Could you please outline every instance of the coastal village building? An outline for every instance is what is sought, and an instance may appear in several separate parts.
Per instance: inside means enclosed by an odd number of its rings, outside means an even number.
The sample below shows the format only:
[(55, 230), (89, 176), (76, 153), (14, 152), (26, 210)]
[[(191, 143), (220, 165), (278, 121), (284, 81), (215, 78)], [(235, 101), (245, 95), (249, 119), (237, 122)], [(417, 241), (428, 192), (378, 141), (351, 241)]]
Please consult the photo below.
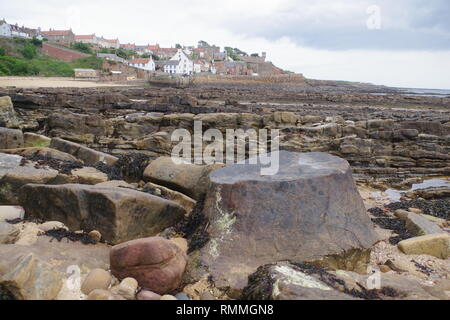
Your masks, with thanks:
[(32, 37), (24, 30), (24, 27), (20, 27), (16, 24), (17, 25), (10, 25), (11, 31), (11, 36), (13, 37), (30, 38)]
[(40, 29), (41, 28), (35, 29), (29, 28), (22, 26), (21, 28), (16, 22), (15, 26), (14, 24), (8, 24), (5, 19), (1, 20), (0, 21), (0, 36), (11, 37), (16, 37), (25, 38), (29, 39), (34, 37), (40, 40), (44, 39)]
[(124, 59), (120, 57), (115, 54), (99, 53), (97, 53), (97, 57), (112, 61), (114, 61), (122, 63), (127, 64), (127, 61)]
[(75, 34), (71, 31), (73, 30), (54, 30), (50, 29), (49, 31), (43, 31), (42, 33), (44, 37), (48, 39), (49, 42), (55, 43), (63, 45), (68, 46), (75, 42)]
[(120, 47), (120, 43), (118, 39), (107, 39), (106, 42), (108, 48), (110, 48), (119, 49)]
[(180, 74), (185, 74), (190, 75), (194, 73), (194, 63), (186, 54), (182, 49), (178, 49), (176, 54), (169, 60), (172, 61), (179, 61), (177, 73)]
[(154, 71), (155, 69), (155, 63), (151, 57), (149, 58), (141, 58), (133, 59), (128, 61), (128, 65), (134, 67), (141, 69), (150, 71)]
[(97, 77), (97, 73), (96, 70), (92, 69), (74, 69), (74, 72), (75, 78), (95, 78)]
[(75, 41), (77, 42), (81, 42), (83, 43), (95, 45), (97, 42), (95, 34), (91, 34), (93, 35), (75, 35)]
[(113, 40), (102, 38), (104, 37), (98, 37), (94, 34), (90, 34), (92, 35), (75, 35), (75, 41), (84, 43), (99, 47), (100, 48), (112, 48), (117, 49), (121, 46), (118, 39), (111, 39)]
[(152, 51), (154, 52), (154, 53), (159, 59), (164, 60), (170, 59), (173, 56), (177, 53), (178, 49), (174, 48), (160, 48), (157, 50)]
[(215, 62), (214, 65), (216, 69), (216, 73), (222, 75), (251, 75), (253, 74), (253, 70), (247, 68), (247, 63), (243, 61), (226, 61), (222, 62)]
[(120, 48), (128, 50), (132, 50), (135, 51), (136, 49), (136, 45), (134, 44), (129, 43), (127, 44), (120, 44)]
[(213, 55), (213, 60), (216, 61), (225, 61), (227, 57), (227, 53), (225, 52), (214, 52)]
[(163, 71), (170, 74), (182, 74), (180, 67), (180, 61), (176, 60), (168, 60), (170, 61), (166, 61), (162, 62), (163, 67)]
[(4, 20), (0, 20), (0, 36), (11, 37), (11, 26), (3, 19)]

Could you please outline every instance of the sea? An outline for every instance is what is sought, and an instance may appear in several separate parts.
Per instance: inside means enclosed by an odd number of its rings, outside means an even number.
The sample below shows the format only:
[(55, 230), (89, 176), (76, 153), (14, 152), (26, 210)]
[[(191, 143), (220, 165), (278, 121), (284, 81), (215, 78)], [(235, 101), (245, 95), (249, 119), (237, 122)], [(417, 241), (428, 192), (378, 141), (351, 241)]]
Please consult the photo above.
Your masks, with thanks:
[(449, 96), (450, 98), (450, 89), (432, 89), (412, 88), (395, 88), (403, 92), (400, 94), (408, 95), (425, 96), (444, 97)]

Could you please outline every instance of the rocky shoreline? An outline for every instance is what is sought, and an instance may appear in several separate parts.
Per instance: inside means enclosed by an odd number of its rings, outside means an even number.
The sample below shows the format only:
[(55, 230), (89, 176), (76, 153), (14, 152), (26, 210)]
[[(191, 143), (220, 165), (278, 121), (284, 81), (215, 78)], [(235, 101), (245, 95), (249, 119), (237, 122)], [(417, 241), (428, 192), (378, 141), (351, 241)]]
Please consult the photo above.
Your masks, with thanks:
[[(390, 187), (404, 187), (433, 176), (450, 176), (450, 97), (405, 96), (379, 87), (376, 91), (314, 86), (199, 84), (191, 88), (0, 89), (0, 299), (176, 300), (249, 299), (443, 299), (450, 300), (450, 244), (449, 187), (442, 187), (405, 192), (398, 201), (374, 194)], [(183, 128), (192, 133), (195, 121), (202, 121), (203, 131), (213, 127), (223, 133), (228, 129), (279, 129), (282, 169), (273, 179), (261, 179), (252, 166), (174, 164), (169, 156), (174, 145), (170, 138), (174, 129)], [(370, 283), (380, 278), (381, 285), (375, 288)]]

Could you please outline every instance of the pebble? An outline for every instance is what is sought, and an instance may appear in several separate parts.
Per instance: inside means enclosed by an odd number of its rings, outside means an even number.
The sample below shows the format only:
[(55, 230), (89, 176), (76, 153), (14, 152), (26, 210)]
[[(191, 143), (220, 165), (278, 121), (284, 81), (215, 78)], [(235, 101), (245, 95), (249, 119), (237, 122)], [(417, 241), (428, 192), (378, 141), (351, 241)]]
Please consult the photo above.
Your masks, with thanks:
[(162, 296), (158, 294), (148, 290), (141, 290), (137, 295), (137, 300), (160, 300)]
[(89, 295), (93, 290), (97, 289), (101, 289), (105, 290), (108, 289), (111, 282), (111, 276), (109, 272), (102, 269), (93, 269), (87, 276), (83, 282), (81, 288), (81, 290), (84, 294)]
[(379, 268), (382, 273), (385, 273), (391, 271), (391, 268), (389, 266), (385, 265), (380, 265)]
[(409, 208), (408, 210), (413, 213), (420, 214), (422, 213), (422, 210), (417, 208)]
[(100, 232), (96, 230), (94, 230), (90, 232), (89, 231), (88, 235), (91, 239), (97, 243), (101, 240), (102, 236)]
[(68, 229), (62, 222), (56, 221), (48, 221), (38, 226), (39, 228), (40, 229), (45, 232), (56, 229), (63, 229), (68, 230)]
[(122, 296), (128, 300), (134, 300), (136, 296), (136, 294), (138, 287), (138, 282), (133, 278), (129, 277), (122, 280), (117, 289), (118, 294)]
[(191, 300), (189, 296), (187, 294), (183, 293), (179, 293), (175, 295), (175, 299), (176, 298), (179, 300)]
[(122, 296), (114, 294), (107, 290), (101, 289), (95, 289), (87, 296), (86, 300), (126, 300)]
[(178, 300), (175, 296), (171, 295), (163, 295), (160, 300)]

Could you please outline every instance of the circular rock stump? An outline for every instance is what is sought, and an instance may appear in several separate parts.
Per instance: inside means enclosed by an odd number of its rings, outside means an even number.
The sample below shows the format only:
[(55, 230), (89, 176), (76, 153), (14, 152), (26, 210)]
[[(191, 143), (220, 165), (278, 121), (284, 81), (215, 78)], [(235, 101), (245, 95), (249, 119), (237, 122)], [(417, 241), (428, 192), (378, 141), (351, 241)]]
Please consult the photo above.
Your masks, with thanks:
[(205, 203), (204, 212), (210, 223), (208, 229), (210, 240), (201, 252), (200, 263), (208, 268), (218, 286), (239, 290), (247, 285), (247, 276), (255, 271), (261, 265), (286, 260), (296, 262), (317, 260), (329, 255), (341, 254), (351, 249), (368, 249), (378, 240), (372, 224), (352, 177), (351, 168), (346, 160), (324, 153), (294, 153), (282, 151), (269, 155), (279, 158), (279, 170), (275, 175), (261, 176), (261, 168), (266, 166), (259, 164), (235, 164), (210, 173), (210, 183)]

